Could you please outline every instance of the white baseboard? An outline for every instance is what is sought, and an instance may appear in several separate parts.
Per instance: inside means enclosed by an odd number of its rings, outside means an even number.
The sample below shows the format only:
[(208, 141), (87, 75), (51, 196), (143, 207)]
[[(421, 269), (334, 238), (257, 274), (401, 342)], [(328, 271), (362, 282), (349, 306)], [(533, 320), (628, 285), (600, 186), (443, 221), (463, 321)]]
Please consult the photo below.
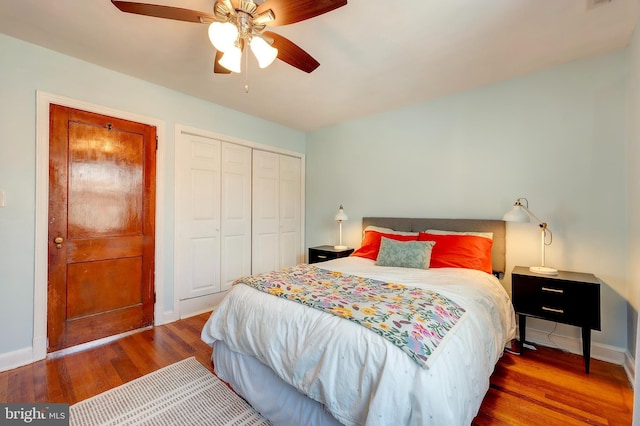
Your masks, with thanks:
[(633, 388), (634, 386), (635, 389), (635, 360), (631, 354), (627, 351), (625, 353), (625, 359), (624, 368), (628, 378)]
[[(623, 366), (632, 385), (634, 381), (635, 365), (635, 361), (626, 349), (591, 341), (591, 357), (600, 360)], [(563, 350), (575, 354), (582, 355), (582, 340), (578, 338), (569, 337), (556, 334), (549, 334), (548, 332), (534, 329), (527, 327), (526, 334), (526, 340), (529, 342)]]
[(180, 300), (180, 319), (182, 319), (201, 314), (205, 312), (212, 311), (222, 300), (228, 291), (222, 292), (190, 299)]
[(156, 315), (155, 321), (155, 325), (158, 326), (174, 322), (180, 319), (180, 317), (178, 313), (174, 311), (166, 311), (159, 314), (161, 315)]
[(11, 352), (0, 354), (0, 371), (6, 371), (32, 363), (34, 360), (33, 351), (33, 347), (28, 347)]

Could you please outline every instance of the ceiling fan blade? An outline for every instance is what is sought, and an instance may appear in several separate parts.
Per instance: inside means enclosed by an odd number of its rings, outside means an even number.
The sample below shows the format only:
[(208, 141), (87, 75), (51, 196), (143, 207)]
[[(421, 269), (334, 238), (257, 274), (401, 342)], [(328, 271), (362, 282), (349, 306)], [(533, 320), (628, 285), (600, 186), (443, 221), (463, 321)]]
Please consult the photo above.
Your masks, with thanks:
[(265, 31), (263, 35), (274, 40), (272, 46), (278, 50), (277, 58), (305, 72), (310, 73), (316, 69), (321, 64), (305, 51), (288, 39), (273, 32)]
[(216, 52), (214, 63), (214, 68), (213, 66), (214, 73), (223, 74), (229, 74), (232, 72), (219, 64), (219, 61), (223, 55), (223, 52), (222, 52), (218, 50)]
[(266, 25), (273, 26), (287, 25), (309, 19), (331, 11), (347, 4), (347, 0), (267, 0), (258, 7), (256, 13), (259, 14), (265, 12), (270, 9), (275, 13), (275, 20), (266, 23)]
[(119, 10), (123, 12), (154, 17), (197, 23), (210, 23), (216, 20), (214, 15), (192, 10), (174, 7), (159, 5), (131, 2), (126, 1), (112, 0), (112, 2)]

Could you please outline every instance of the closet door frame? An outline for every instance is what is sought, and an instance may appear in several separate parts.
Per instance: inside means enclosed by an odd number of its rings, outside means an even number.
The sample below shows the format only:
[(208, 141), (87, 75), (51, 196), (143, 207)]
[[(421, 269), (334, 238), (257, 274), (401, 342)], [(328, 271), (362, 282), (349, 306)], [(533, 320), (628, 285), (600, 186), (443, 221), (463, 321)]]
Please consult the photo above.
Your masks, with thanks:
[[(176, 154), (181, 135), (186, 134), (194, 135), (239, 145), (258, 150), (271, 152), (290, 156), (300, 158), (301, 175), (300, 178), (301, 191), (300, 198), (300, 255), (304, 259), (305, 247), (305, 179), (305, 154), (276, 147), (204, 130), (176, 123), (174, 137), (174, 154)], [(174, 252), (173, 261), (174, 270), (173, 283), (173, 316), (178, 318), (182, 316), (180, 309), (180, 289), (177, 282), (178, 278), (176, 275), (178, 258)], [(173, 237), (175, 245), (177, 239), (178, 227), (176, 223)], [(179, 173), (178, 164), (174, 161), (174, 176)], [(176, 203), (177, 196), (174, 192), (174, 216), (178, 207)], [(227, 291), (223, 290), (218, 294), (221, 301)]]

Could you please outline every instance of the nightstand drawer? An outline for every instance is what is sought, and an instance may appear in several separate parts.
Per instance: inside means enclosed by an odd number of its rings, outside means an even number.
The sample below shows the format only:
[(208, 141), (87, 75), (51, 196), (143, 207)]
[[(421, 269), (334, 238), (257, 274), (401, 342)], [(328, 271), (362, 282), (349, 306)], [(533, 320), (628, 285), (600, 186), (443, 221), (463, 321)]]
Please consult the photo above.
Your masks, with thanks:
[(316, 263), (325, 261), (337, 258), (338, 257), (334, 254), (330, 254), (332, 253), (327, 254), (315, 251), (313, 252), (310, 251), (309, 256), (309, 263)]
[(315, 263), (322, 262), (348, 256), (355, 250), (351, 248), (347, 249), (335, 249), (334, 246), (324, 245), (325, 246), (310, 247), (308, 256), (310, 264)]
[(533, 316), (552, 319), (565, 323), (569, 323), (576, 322), (582, 324), (581, 320), (576, 317), (580, 311), (575, 303), (571, 303), (575, 294), (569, 286), (556, 284), (552, 286), (547, 283), (539, 283), (534, 280), (526, 280), (526, 283), (520, 283), (514, 290), (514, 300), (517, 300), (517, 311), (523, 313)]

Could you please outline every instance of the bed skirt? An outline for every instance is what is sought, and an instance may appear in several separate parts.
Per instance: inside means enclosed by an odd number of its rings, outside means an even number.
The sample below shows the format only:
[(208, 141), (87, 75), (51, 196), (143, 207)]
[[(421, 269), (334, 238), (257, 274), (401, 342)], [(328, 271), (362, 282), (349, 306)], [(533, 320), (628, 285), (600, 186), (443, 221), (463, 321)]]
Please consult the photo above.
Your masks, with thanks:
[(231, 351), (223, 341), (216, 341), (213, 345), (213, 352), (212, 359), (215, 372), (219, 378), (226, 382), (241, 396), (251, 404), (254, 408), (275, 425), (305, 426), (331, 426), (340, 424), (320, 403), (307, 397), (288, 384), (283, 381), (270, 369), (256, 359), (252, 357)]

